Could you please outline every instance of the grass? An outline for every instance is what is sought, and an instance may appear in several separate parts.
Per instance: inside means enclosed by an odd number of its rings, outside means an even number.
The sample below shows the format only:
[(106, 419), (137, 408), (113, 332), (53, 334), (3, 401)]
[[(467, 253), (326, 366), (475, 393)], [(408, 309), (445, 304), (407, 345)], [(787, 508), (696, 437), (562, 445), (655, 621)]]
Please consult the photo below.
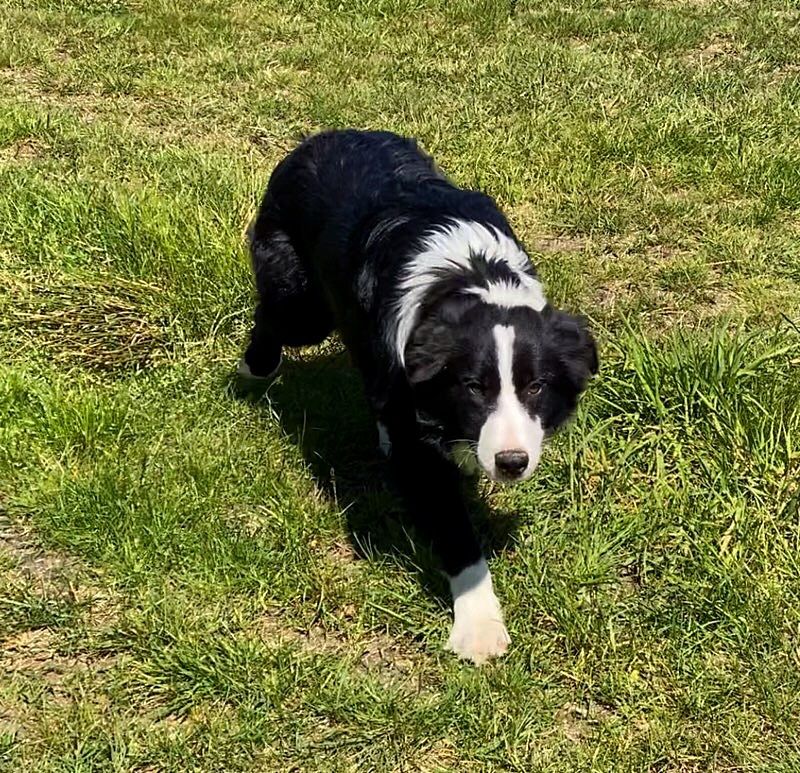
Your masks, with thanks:
[[(517, 770), (522, 771), (790, 771), (800, 770), (800, 498), (800, 164), (800, 11), (789, 1), (614, 0), (489, 2), (394, 0), (256, 2), (252, 0), (0, 0), (0, 765), (11, 771)], [(253, 298), (242, 235), (271, 168), (302, 132), (347, 124), (414, 133), (456, 180), (496, 195), (527, 244), (554, 301), (590, 315), (602, 348), (602, 369), (570, 430), (555, 439), (534, 481), (514, 490), (483, 488), (475, 506), (514, 643), (507, 658), (478, 670), (442, 652), (450, 620), (446, 588), (426, 547), (408, 532), (397, 503), (386, 490), (358, 382), (336, 342), (292, 357), (280, 382), (261, 398), (241, 399), (230, 386), (231, 371), (246, 335)]]

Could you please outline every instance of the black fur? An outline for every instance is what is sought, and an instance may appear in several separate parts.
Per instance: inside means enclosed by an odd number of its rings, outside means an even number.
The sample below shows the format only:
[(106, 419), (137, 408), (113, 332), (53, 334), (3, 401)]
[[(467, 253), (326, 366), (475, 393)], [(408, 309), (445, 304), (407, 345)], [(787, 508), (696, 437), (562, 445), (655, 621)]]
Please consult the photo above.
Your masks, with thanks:
[[(509, 225), (493, 201), (482, 193), (459, 189), (446, 179), (414, 141), (383, 132), (335, 131), (308, 138), (274, 169), (251, 234), (252, 259), (259, 298), (252, 335), (244, 358), (253, 375), (267, 375), (277, 367), (282, 347), (317, 344), (337, 329), (363, 377), (366, 393), (376, 417), (386, 425), (392, 442), (391, 460), (414, 517), (431, 537), (447, 572), (453, 576), (481, 556), (459, 489), (458, 470), (446, 453), (454, 440), (475, 443), (500, 389), (491, 329), (496, 325), (515, 326), (514, 386), (531, 415), (537, 415), (548, 432), (565, 422), (598, 362), (593, 341), (582, 320), (547, 307), (540, 312), (527, 307), (506, 308), (487, 304), (464, 290), (501, 280), (514, 285), (520, 277), (504, 263), (476, 252), (469, 269), (444, 269), (425, 295), (402, 359), (389, 336), (396, 310), (399, 281), (428, 234), (455, 221), (473, 221), (492, 228), (517, 242)], [(535, 277), (532, 265), (524, 271)]]

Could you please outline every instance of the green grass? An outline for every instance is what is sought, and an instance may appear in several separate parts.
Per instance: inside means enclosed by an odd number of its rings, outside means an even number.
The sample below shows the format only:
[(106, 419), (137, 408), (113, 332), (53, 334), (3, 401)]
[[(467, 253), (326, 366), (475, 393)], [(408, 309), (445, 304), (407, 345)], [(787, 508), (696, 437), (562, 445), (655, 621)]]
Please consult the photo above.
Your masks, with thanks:
[[(800, 227), (800, 13), (793, 1), (587, 0), (573, 2), (385, 0), (263, 2), (200, 0), (0, 0), (0, 757), (8, 771), (284, 771), (289, 770), (800, 771)], [(351, 125), (415, 134), (457, 181), (494, 194), (529, 247), (554, 301), (590, 316), (601, 346), (602, 367), (572, 427), (553, 442), (536, 478), (515, 490), (482, 487), (476, 509), (513, 641), (508, 657), (478, 670), (442, 651), (451, 620), (446, 588), (424, 543), (414, 540), (383, 480), (358, 382), (336, 342), (295, 356), (266, 396), (241, 400), (229, 380), (248, 328), (253, 297), (242, 235), (272, 166), (304, 131)]]

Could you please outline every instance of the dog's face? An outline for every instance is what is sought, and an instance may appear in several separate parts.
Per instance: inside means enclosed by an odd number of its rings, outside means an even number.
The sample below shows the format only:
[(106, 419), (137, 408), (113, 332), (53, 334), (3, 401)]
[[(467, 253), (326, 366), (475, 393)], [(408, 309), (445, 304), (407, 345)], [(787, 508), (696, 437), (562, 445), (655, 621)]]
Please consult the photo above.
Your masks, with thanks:
[(405, 353), (406, 370), (421, 421), (434, 427), (462, 465), (475, 461), (491, 479), (512, 482), (528, 479), (538, 464), (544, 438), (565, 422), (575, 408), (579, 395), (598, 366), (595, 344), (581, 319), (546, 307), (541, 313), (527, 307), (505, 308), (461, 297), (445, 301), (424, 317), (412, 335)]

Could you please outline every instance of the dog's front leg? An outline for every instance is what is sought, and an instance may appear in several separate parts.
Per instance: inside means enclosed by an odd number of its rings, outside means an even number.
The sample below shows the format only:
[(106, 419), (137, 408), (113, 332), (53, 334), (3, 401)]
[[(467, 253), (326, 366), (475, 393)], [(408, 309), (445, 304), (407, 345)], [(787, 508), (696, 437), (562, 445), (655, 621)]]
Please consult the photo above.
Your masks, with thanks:
[(458, 469), (434, 447), (422, 441), (401, 437), (390, 429), (392, 465), (415, 522), (428, 535), (448, 577), (453, 598), (454, 622), (446, 647), (461, 657), (479, 664), (506, 652), (510, 639), (504, 624), (500, 604), (494, 592), (491, 576), (468, 516), (462, 495)]
[(492, 578), (485, 560), (482, 556), (479, 560), (466, 567), (455, 575), (450, 575), (450, 584), (454, 607), (454, 622), (446, 647), (459, 656), (479, 664), (505, 653), (510, 642), (510, 638), (504, 624), (502, 609), (493, 589)]

